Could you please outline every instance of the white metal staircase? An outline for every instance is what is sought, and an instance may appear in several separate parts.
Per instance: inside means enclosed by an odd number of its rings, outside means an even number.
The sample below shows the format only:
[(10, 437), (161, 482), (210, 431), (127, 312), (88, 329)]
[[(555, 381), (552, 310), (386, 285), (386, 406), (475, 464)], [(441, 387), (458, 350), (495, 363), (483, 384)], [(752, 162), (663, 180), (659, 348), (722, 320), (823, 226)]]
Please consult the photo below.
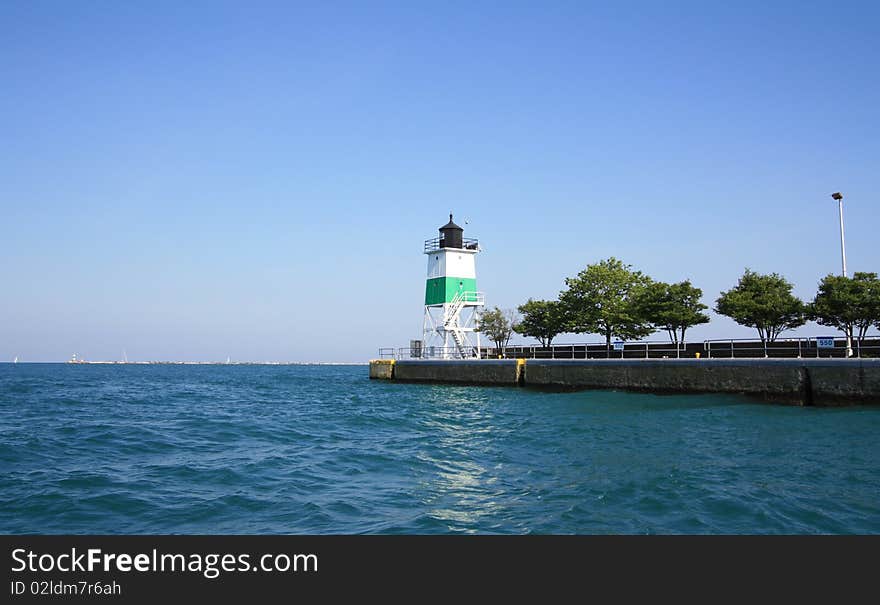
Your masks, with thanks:
[(475, 351), (469, 350), (470, 346), (464, 331), (459, 325), (459, 318), (462, 310), (467, 303), (474, 305), (483, 304), (484, 299), (482, 293), (474, 292), (469, 292), (461, 290), (454, 295), (447, 312), (443, 326), (445, 330), (451, 334), (457, 350), (461, 358), (466, 358), (475, 356)]

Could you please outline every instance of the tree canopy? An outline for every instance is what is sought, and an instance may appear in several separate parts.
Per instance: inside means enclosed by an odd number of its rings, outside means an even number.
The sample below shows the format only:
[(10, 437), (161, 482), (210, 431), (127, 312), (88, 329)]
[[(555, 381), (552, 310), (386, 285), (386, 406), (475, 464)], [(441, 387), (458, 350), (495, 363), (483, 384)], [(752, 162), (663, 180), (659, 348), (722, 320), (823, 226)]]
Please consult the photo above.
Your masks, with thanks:
[(636, 271), (616, 258), (611, 258), (589, 265), (576, 276), (565, 280), (567, 287), (559, 296), (564, 311), (566, 331), (578, 333), (591, 333), (603, 335), (610, 350), (612, 337), (626, 339), (637, 339), (648, 335), (653, 331), (648, 322), (641, 318), (635, 302), (636, 295), (650, 283), (650, 279), (640, 271)]
[(810, 306), (809, 317), (821, 325), (838, 328), (851, 340), (856, 339), (860, 342), (872, 324), (880, 325), (880, 280), (875, 272), (856, 272), (852, 278), (833, 275), (828, 275), (820, 281), (817, 294)]
[(515, 311), (511, 310), (503, 310), (496, 306), (491, 309), (484, 309), (477, 315), (476, 322), (476, 330), (486, 334), (494, 343), (497, 349), (501, 349), (507, 345), (517, 325), (517, 316)]
[(807, 322), (806, 307), (803, 302), (792, 294), (792, 285), (783, 277), (775, 273), (764, 275), (746, 269), (735, 287), (722, 293), (716, 302), (715, 312), (732, 318), (739, 324), (756, 328), (763, 343), (774, 342), (782, 331), (798, 327)]
[(701, 303), (702, 290), (693, 286), (689, 280), (676, 283), (652, 282), (640, 291), (635, 300), (639, 316), (649, 323), (657, 330), (666, 330), (672, 343), (677, 344), (685, 342), (685, 334), (687, 329), (695, 325), (707, 323), (711, 320), (703, 311), (709, 307)]
[(559, 334), (565, 331), (565, 318), (562, 306), (558, 301), (534, 300), (530, 298), (527, 302), (519, 306), (518, 311), (523, 317), (514, 330), (520, 334), (538, 339), (543, 347), (547, 347), (551, 345), (554, 338)]
[[(555, 337), (562, 333), (601, 334), (610, 350), (612, 339), (635, 340), (664, 329), (675, 347), (685, 342), (686, 333), (691, 327), (709, 322), (708, 307), (701, 300), (703, 292), (688, 280), (675, 283), (655, 282), (647, 275), (614, 257), (587, 266), (576, 275), (565, 279), (566, 288), (560, 292), (558, 301), (530, 299), (517, 308), (523, 316), (519, 324), (512, 318), (506, 327), (497, 314), (502, 312), (497, 308), (485, 320), (487, 334), (498, 333), (504, 337), (496, 341), (506, 345), (513, 331), (539, 340), (542, 346), (551, 346)], [(852, 278), (829, 275), (823, 278), (813, 301), (807, 304), (794, 295), (792, 284), (778, 273), (762, 274), (746, 268), (734, 287), (719, 294), (713, 310), (743, 325), (755, 328), (763, 344), (776, 341), (782, 332), (802, 326), (809, 320), (840, 329), (851, 339), (863, 340), (872, 326), (880, 327), (880, 280), (877, 273), (856, 272)]]

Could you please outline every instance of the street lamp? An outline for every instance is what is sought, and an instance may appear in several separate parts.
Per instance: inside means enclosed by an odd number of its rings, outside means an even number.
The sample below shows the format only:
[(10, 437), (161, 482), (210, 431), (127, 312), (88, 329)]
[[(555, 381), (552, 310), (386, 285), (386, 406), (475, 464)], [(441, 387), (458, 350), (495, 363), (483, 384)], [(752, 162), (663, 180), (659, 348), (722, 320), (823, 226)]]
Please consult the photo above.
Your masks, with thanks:
[(840, 192), (836, 192), (831, 195), (831, 197), (838, 202), (839, 206), (840, 239), (841, 244), (842, 266), (842, 275), (847, 278), (846, 260), (845, 247), (844, 230), (843, 207), (843, 196)]
[[(843, 208), (843, 196), (840, 192), (831, 193), (831, 197), (838, 202), (839, 208), (840, 239), (841, 243), (842, 271), (843, 278), (847, 276), (845, 246), (844, 229)], [(850, 334), (847, 333), (846, 357), (848, 358), (852, 356), (852, 344)]]

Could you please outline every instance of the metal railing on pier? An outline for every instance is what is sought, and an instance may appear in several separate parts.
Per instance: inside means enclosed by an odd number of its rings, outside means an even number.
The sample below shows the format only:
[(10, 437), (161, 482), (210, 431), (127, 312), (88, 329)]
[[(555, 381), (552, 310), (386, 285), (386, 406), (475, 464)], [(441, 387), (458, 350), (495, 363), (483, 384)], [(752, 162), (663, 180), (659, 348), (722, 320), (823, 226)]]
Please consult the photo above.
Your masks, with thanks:
[(479, 359), (477, 347), (464, 347), (461, 349), (454, 347), (429, 346), (420, 348), (410, 347), (397, 348), (396, 359)]
[(529, 346), (516, 345), (499, 348), (486, 347), (481, 350), (481, 356), (485, 358), (520, 358), (543, 359), (632, 359), (673, 358), (686, 356), (686, 346), (682, 344), (676, 345), (667, 341), (640, 341), (638, 342), (617, 342), (610, 345), (604, 342), (562, 344), (545, 347), (537, 345)]
[(729, 358), (853, 358), (880, 357), (880, 337), (872, 336), (859, 341), (854, 339), (848, 356), (845, 338), (834, 337), (784, 338), (769, 343), (753, 339), (714, 339), (700, 342), (675, 344), (665, 341), (614, 342), (610, 347), (604, 342), (560, 344), (546, 347), (535, 345), (516, 345), (501, 347), (469, 347), (462, 352), (456, 347), (435, 347), (379, 348), (379, 358), (412, 359), (513, 359), (517, 358), (540, 359), (620, 359)]
[(703, 341), (707, 358), (753, 358), (757, 357), (776, 358), (817, 358), (876, 357), (880, 356), (880, 338), (874, 337), (866, 338), (861, 341), (853, 340), (848, 355), (846, 339), (835, 337), (808, 337), (804, 338), (789, 338), (777, 339), (773, 342), (748, 339), (717, 339)]

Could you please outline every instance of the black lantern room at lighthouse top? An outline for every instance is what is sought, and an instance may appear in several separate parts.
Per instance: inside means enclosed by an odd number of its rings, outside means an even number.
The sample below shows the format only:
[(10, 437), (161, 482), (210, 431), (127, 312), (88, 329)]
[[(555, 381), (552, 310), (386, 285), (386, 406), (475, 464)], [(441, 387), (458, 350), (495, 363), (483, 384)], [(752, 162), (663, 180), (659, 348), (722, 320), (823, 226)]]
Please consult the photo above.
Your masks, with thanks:
[(457, 225), (453, 221), (453, 215), (450, 214), (448, 223), (439, 229), (439, 247), (444, 248), (463, 248), (463, 228)]
[(446, 248), (455, 249), (479, 250), (478, 240), (463, 237), (463, 228), (454, 223), (452, 214), (449, 214), (449, 223), (439, 228), (439, 237), (425, 241), (424, 253), (430, 253), (437, 250)]
[(440, 236), (433, 239), (425, 240), (425, 254), (429, 254), (438, 250), (445, 248), (452, 248), (479, 251), (480, 246), (477, 240), (463, 236), (464, 230), (453, 222), (451, 213), (448, 222), (440, 228)]

